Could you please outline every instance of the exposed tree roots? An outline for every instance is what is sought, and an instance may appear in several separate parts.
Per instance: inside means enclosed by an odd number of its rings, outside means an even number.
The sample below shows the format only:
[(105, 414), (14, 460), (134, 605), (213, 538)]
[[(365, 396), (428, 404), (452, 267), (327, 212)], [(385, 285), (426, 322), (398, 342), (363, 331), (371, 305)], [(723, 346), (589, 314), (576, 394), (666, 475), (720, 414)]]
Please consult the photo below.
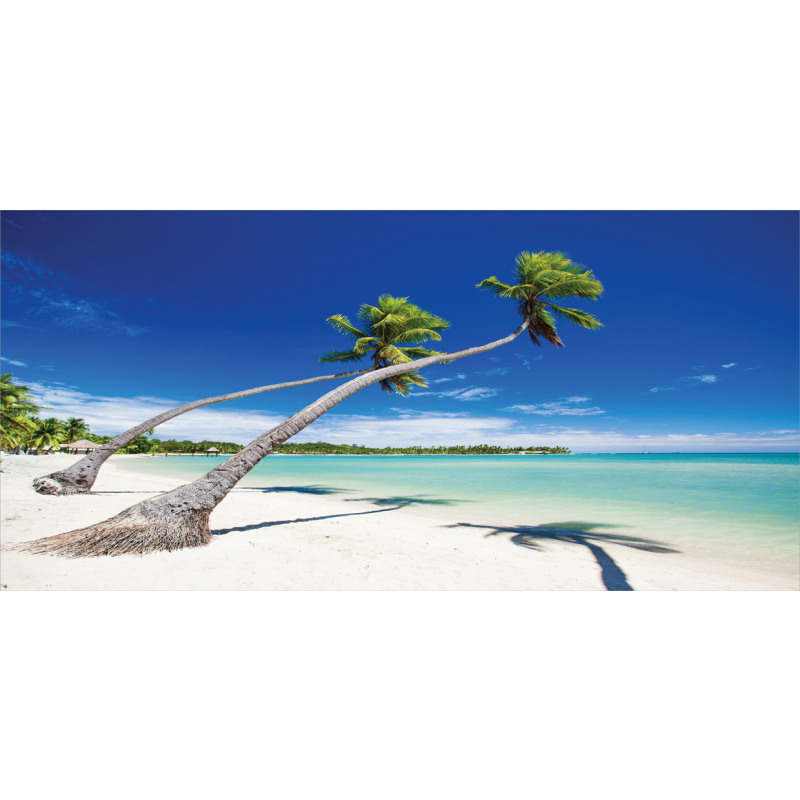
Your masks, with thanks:
[(53, 474), (33, 479), (33, 486), (36, 492), (46, 495), (66, 495), (90, 493), (90, 486), (82, 485), (71, 480), (63, 480), (58, 473)]
[(213, 538), (208, 524), (210, 510), (185, 509), (180, 511), (164, 509), (162, 514), (147, 513), (139, 504), (105, 521), (85, 528), (11, 546), (10, 549), (37, 554), (51, 554), (72, 558), (150, 553), (156, 551), (170, 551), (210, 544)]

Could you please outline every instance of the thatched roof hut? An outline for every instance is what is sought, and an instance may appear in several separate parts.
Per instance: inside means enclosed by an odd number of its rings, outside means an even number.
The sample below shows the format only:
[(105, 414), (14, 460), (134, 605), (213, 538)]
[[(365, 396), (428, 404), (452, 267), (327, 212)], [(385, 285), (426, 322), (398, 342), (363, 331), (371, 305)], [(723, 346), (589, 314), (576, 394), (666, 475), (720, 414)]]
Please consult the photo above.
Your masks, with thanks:
[(77, 453), (83, 451), (87, 453), (98, 448), (98, 445), (85, 439), (82, 439), (66, 445), (62, 445), (62, 448), (66, 449), (68, 453)]
[(207, 455), (216, 455), (220, 454), (221, 451), (217, 448), (212, 446), (213, 447), (210, 447), (205, 451)]

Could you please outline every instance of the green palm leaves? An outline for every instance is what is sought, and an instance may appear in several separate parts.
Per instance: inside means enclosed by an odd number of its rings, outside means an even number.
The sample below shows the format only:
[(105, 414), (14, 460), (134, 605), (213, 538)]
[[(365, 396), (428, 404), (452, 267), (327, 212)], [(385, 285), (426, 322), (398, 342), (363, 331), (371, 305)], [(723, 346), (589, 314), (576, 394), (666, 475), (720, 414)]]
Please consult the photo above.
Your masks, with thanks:
[(89, 431), (89, 427), (83, 418), (69, 417), (65, 424), (65, 434), (67, 442), (72, 442), (84, 437)]
[(65, 424), (62, 420), (55, 418), (48, 418), (43, 420), (37, 420), (35, 429), (32, 432), (28, 441), (28, 445), (37, 449), (37, 450), (48, 446), (57, 447), (68, 438)]
[(13, 383), (11, 372), (0, 375), (0, 431), (3, 447), (13, 447), (21, 445), (36, 428), (36, 421), (33, 417), (41, 408), (33, 403), (33, 398), (27, 386)]
[(537, 345), (541, 345), (540, 339), (545, 339), (555, 346), (564, 346), (556, 331), (556, 319), (563, 319), (593, 331), (603, 324), (590, 314), (579, 309), (563, 307), (552, 302), (552, 298), (578, 297), (597, 300), (603, 290), (603, 286), (588, 268), (571, 261), (563, 252), (545, 252), (531, 253), (524, 251), (516, 259), (515, 284), (505, 284), (493, 276), (480, 282), (477, 287), (486, 289), (496, 296), (517, 299), (520, 314), (530, 323), (528, 328), (532, 341)]
[[(356, 362), (371, 354), (375, 370), (393, 364), (405, 363), (439, 353), (422, 346), (422, 342), (441, 339), (439, 332), (449, 327), (449, 323), (409, 302), (407, 298), (398, 298), (387, 294), (380, 297), (377, 306), (363, 304), (356, 317), (361, 327), (354, 325), (345, 315), (333, 315), (326, 320), (341, 333), (356, 340), (349, 350), (332, 350), (320, 357), (321, 362)], [(394, 390), (402, 395), (407, 395), (412, 386), (427, 386), (426, 382), (416, 371), (381, 381), (381, 387), (388, 392)]]

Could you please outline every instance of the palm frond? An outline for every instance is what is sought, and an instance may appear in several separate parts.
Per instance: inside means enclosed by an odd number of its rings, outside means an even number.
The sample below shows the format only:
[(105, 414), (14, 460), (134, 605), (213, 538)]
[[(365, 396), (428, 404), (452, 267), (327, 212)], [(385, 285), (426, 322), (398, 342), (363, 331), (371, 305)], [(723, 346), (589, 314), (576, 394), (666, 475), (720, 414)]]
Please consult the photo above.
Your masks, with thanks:
[(413, 328), (411, 329), (404, 329), (400, 337), (399, 338), (404, 342), (420, 342), (432, 340), (440, 341), (442, 337), (438, 332), (427, 328)]
[(352, 336), (354, 338), (359, 338), (365, 336), (366, 334), (354, 326), (346, 316), (337, 314), (330, 317), (327, 320), (335, 329), (344, 334)]
[(561, 307), (553, 304), (548, 304), (548, 306), (555, 314), (559, 319), (565, 319), (575, 324), (588, 329), (593, 330), (603, 327), (603, 323), (589, 313), (578, 309)]
[(477, 288), (482, 288), (486, 289), (494, 295), (504, 297), (513, 297), (512, 291), (516, 288), (502, 282), (493, 275), (477, 284)]
[(576, 274), (570, 271), (559, 271), (554, 270), (542, 272), (539, 276), (535, 297), (547, 296), (554, 297), (579, 297), (591, 299), (597, 299), (603, 291), (603, 285), (596, 280), (590, 271), (582, 272)]
[(398, 349), (413, 360), (435, 355), (441, 355), (440, 351), (433, 350), (419, 346), (407, 347), (399, 346)]
[(381, 347), (377, 354), (381, 358), (390, 363), (406, 363), (412, 360), (409, 356), (405, 355), (398, 347), (392, 344), (386, 344)]
[(319, 361), (323, 363), (340, 362), (353, 362), (361, 360), (365, 356), (367, 351), (360, 351), (353, 349), (349, 350), (332, 350), (319, 357)]

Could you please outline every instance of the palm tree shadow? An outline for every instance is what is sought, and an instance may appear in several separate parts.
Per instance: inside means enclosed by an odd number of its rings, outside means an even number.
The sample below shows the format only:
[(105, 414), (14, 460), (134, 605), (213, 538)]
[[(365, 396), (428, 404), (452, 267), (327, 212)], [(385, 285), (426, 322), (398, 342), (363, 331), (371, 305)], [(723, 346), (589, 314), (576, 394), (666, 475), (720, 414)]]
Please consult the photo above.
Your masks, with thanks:
[(247, 486), (237, 487), (237, 491), (258, 491), (266, 493), (277, 493), (290, 492), (315, 495), (328, 495), (347, 491), (348, 490), (334, 487), (314, 485), (308, 485), (304, 486), (279, 486), (261, 487)]
[(428, 497), (424, 495), (415, 495), (413, 496), (397, 496), (378, 498), (347, 498), (345, 502), (370, 502), (376, 505), (403, 507), (407, 507), (413, 505), (428, 505), (447, 506), (462, 502), (472, 502), (470, 501), (458, 501), (442, 498)]
[(255, 530), (288, 524), (310, 522), (318, 521), (342, 517), (355, 516), (380, 513), (395, 510), (400, 507), (388, 507), (367, 511), (342, 514), (334, 514), (315, 517), (261, 522), (248, 525), (216, 530), (212, 530), (212, 535), (217, 536), (222, 536), (234, 532), (242, 532)]
[(542, 550), (541, 540), (551, 540), (583, 545), (589, 549), (601, 570), (601, 580), (608, 591), (633, 591), (625, 573), (609, 554), (597, 542), (618, 545), (658, 553), (674, 553), (678, 551), (653, 540), (615, 533), (601, 532), (597, 529), (620, 527), (615, 525), (574, 521), (546, 524), (535, 526), (501, 526), (479, 525), (468, 523), (456, 523), (447, 527), (465, 527), (490, 529), (487, 537), (509, 533), (513, 534), (510, 539), (513, 544), (533, 550)]
[[(347, 498), (347, 501), (368, 502), (382, 507), (373, 510), (341, 514), (336, 514), (314, 517), (262, 522), (249, 525), (211, 531), (213, 536), (221, 536), (233, 532), (244, 532), (286, 524), (311, 522), (343, 517), (367, 515), (396, 510), (417, 504), (450, 505), (453, 501), (444, 499), (428, 498), (421, 496), (399, 496), (384, 498)], [(270, 487), (257, 490), (264, 491), (300, 491), (304, 493), (321, 494), (326, 494), (344, 490), (331, 489), (324, 487)], [(255, 487), (242, 487), (248, 489)]]

